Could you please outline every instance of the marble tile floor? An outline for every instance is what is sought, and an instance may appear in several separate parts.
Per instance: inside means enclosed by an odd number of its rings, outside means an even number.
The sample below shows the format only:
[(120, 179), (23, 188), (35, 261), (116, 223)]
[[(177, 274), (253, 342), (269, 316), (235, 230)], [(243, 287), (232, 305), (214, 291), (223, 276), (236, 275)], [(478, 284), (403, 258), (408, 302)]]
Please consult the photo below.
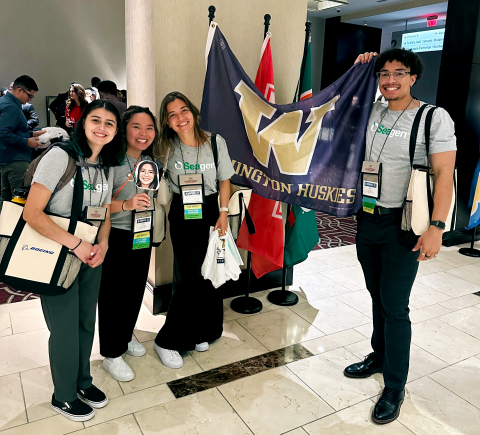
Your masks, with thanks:
[(369, 297), (355, 252), (355, 245), (336, 248), (312, 252), (307, 260), (294, 270), (294, 285), (290, 288), (299, 295), (299, 304), (292, 307), (278, 307), (267, 302), (267, 291), (253, 294), (264, 302), (263, 312), (249, 316), (234, 313), (229, 307), (230, 299), (224, 302), (225, 316), (224, 335), (204, 353), (192, 352), (184, 354), (185, 366), (179, 370), (167, 369), (160, 361), (153, 347), (153, 339), (164, 322), (164, 316), (153, 316), (143, 306), (134, 333), (136, 338), (146, 346), (148, 354), (141, 358), (125, 357), (136, 373), (136, 379), (127, 383), (116, 382), (103, 370), (96, 336), (91, 361), (94, 383), (108, 393), (110, 401), (105, 408), (98, 410), (94, 419), (84, 423), (72, 422), (50, 410), (52, 381), (48, 365), (48, 334), (38, 300), (29, 301), (0, 306), (0, 435), (60, 435), (73, 433), (80, 435), (231, 435), (404, 434), (430, 435), (455, 434), (480, 434), (480, 260), (459, 255), (458, 247), (442, 248), (438, 258), (421, 265), (411, 298), (412, 339), (410, 372), (406, 398), (400, 418), (392, 424), (380, 427), (372, 423), (370, 415), (377, 396), (384, 386), (381, 374), (362, 380), (346, 379), (342, 373), (344, 366), (361, 359), (370, 352), (371, 318)]

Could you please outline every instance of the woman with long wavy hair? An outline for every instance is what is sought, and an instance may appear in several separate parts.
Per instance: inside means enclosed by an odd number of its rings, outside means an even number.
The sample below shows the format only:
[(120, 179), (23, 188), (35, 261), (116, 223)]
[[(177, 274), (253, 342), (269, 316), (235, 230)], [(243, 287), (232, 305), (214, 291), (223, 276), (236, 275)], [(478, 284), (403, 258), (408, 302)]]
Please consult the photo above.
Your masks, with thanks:
[[(168, 155), (167, 174), (174, 193), (169, 212), (170, 233), (174, 254), (174, 273), (173, 294), (165, 323), (155, 339), (155, 348), (164, 365), (171, 368), (179, 368), (183, 366), (183, 359), (179, 352), (193, 350), (201, 352), (209, 349), (209, 343), (220, 338), (223, 331), (223, 302), (221, 289), (215, 289), (210, 281), (205, 280), (201, 274), (201, 267), (206, 255), (211, 226), (221, 234), (225, 235), (228, 225), (227, 215), (230, 192), (230, 178), (234, 172), (225, 141), (221, 136), (216, 135), (216, 140), (218, 155), (218, 166), (214, 159), (211, 133), (202, 130), (199, 125), (200, 119), (199, 111), (186, 96), (178, 92), (171, 92), (162, 100), (159, 117), (162, 151), (163, 157)], [(191, 209), (183, 204), (179, 179), (181, 175), (202, 174), (203, 183), (202, 187), (204, 199), (201, 204), (196, 205), (197, 212), (191, 215)]]
[(83, 86), (77, 83), (73, 83), (69, 89), (69, 97), (66, 102), (65, 117), (66, 121), (65, 123), (67, 128), (71, 130), (68, 131), (71, 133), (82, 116), (85, 108), (88, 104)]

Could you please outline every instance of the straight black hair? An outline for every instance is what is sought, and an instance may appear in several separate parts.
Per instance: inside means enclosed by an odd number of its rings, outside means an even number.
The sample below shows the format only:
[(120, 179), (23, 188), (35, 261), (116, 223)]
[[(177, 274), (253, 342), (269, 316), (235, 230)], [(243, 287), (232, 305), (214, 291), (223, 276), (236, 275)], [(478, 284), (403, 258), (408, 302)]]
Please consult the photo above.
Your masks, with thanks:
[(38, 87), (34, 79), (31, 77), (27, 75), (23, 75), (17, 78), (16, 78), (13, 85), (13, 89), (17, 89), (17, 88), (21, 87), (28, 91), (38, 91)]
[(116, 96), (117, 94), (117, 86), (113, 81), (107, 80), (103, 80), (105, 81), (101, 81), (98, 85), (97, 88), (99, 92), (111, 94)]
[(116, 120), (117, 132), (112, 140), (101, 149), (100, 156), (102, 161), (102, 165), (106, 167), (118, 166), (122, 164), (125, 158), (125, 145), (123, 141), (120, 129), (121, 117), (116, 107), (111, 102), (100, 100), (96, 100), (86, 106), (82, 116), (76, 125), (73, 139), (71, 142), (77, 154), (85, 158), (92, 156), (92, 151), (88, 143), (84, 127), (84, 123), (90, 113), (96, 109), (103, 108), (114, 115)]

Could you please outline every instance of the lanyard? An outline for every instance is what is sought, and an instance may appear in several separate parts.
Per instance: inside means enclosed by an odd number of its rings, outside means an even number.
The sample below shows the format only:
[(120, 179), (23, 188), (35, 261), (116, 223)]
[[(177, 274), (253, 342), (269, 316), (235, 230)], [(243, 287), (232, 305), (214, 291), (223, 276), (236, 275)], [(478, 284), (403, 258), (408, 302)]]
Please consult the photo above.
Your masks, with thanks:
[[(185, 163), (182, 148), (182, 144), (180, 141), (180, 149), (182, 160), (183, 168), (186, 176), (187, 173), (185, 167)], [(195, 174), (197, 174), (197, 170), (199, 158), (199, 151), (200, 145), (198, 145), (197, 148), (197, 158), (195, 168)]]
[(130, 179), (134, 174), (136, 168), (140, 160), (141, 156), (138, 158), (134, 168), (132, 169), (127, 155), (126, 154), (126, 159), (128, 163), (131, 170), (131, 172), (127, 179), (123, 184), (117, 191), (113, 197), (112, 196), (112, 200), (115, 199), (115, 198), (126, 184), (127, 184)]
[[(413, 96), (409, 104), (401, 113), (395, 121), (395, 122), (390, 130), (391, 131), (392, 131), (400, 118), (404, 113), (410, 106), (414, 100)], [(376, 161), (378, 162), (382, 153), (386, 143), (389, 137), (388, 133), (387, 136), (383, 144), (377, 159)], [(369, 158), (368, 160), (371, 161), (371, 156), (373, 148), (374, 142), (378, 128), (375, 131), (371, 146)], [(380, 126), (383, 120), (388, 112), (388, 107), (387, 110), (382, 117), (380, 121), (379, 126)]]
[[(103, 171), (104, 170), (100, 169), (101, 183), (100, 199), (98, 207), (99, 206), (100, 208), (102, 206), (103, 186)], [(89, 166), (86, 167), (88, 174), (89, 182), (90, 186), (94, 187), (93, 186), (90, 175)], [(89, 187), (89, 193), (90, 198), (89, 205), (92, 206), (92, 191)], [(97, 172), (94, 177), (94, 184), (96, 183), (97, 177)], [(99, 169), (95, 168), (95, 172)]]

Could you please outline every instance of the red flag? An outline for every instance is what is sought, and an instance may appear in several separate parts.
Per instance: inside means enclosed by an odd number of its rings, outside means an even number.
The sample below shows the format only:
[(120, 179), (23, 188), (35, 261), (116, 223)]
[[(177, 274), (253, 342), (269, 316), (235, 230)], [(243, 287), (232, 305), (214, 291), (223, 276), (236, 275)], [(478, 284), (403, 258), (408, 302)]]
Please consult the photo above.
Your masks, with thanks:
[(267, 33), (262, 46), (261, 54), (261, 58), (256, 77), (255, 84), (262, 93), (266, 100), (272, 103), (275, 103), (274, 78), (273, 69), (273, 65), (270, 40), (271, 34)]
[(258, 278), (271, 271), (279, 269), (283, 266), (284, 248), (283, 223), (281, 209), (281, 203), (278, 201), (269, 200), (252, 193), (248, 209), (255, 226), (255, 234), (250, 235), (247, 228), (245, 220), (242, 223), (237, 241), (237, 246), (248, 251), (252, 252), (252, 269), (256, 277)]
[[(282, 220), (281, 203), (252, 194), (248, 209), (255, 225), (256, 234), (250, 235), (244, 221), (241, 226), (237, 242), (237, 246), (252, 252), (252, 269), (257, 279), (271, 271), (279, 269), (283, 266), (284, 246), (283, 224)], [(255, 84), (269, 102), (275, 103), (273, 64), (270, 40), (271, 34), (267, 33), (262, 46), (260, 63), (255, 80)]]

